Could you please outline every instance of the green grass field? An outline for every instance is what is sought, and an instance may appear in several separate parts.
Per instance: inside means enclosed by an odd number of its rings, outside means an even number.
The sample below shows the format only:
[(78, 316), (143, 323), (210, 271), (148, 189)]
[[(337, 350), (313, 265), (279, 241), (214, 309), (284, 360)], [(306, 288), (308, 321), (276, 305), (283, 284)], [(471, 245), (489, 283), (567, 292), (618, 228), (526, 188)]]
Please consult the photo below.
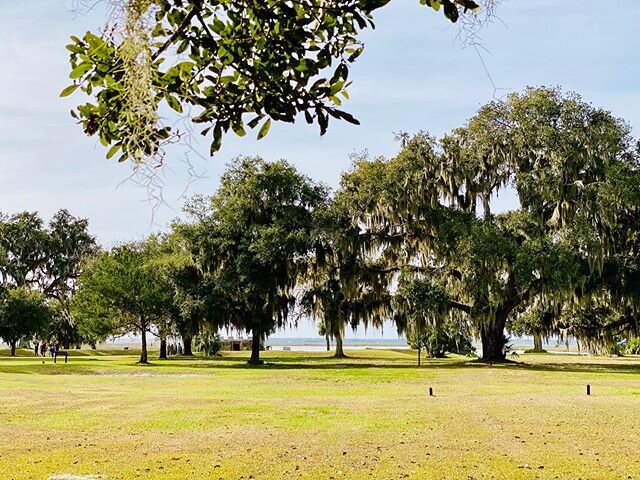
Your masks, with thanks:
[[(215, 359), (188, 359), (156, 361), (150, 366), (137, 366), (135, 355), (87, 355), (70, 357), (68, 365), (30, 357), (0, 357), (0, 479), (278, 479), (604, 479), (640, 478), (640, 359), (543, 355), (521, 355), (518, 364), (488, 366), (462, 358), (428, 361), (422, 368), (415, 367), (415, 352), (367, 350), (347, 352), (352, 358), (337, 361), (322, 354), (298, 354), (294, 352), (265, 352), (266, 366), (252, 369), (245, 365), (246, 352)], [(592, 396), (586, 397), (586, 384), (592, 384)], [(428, 397), (428, 388), (433, 387), (434, 397)]]

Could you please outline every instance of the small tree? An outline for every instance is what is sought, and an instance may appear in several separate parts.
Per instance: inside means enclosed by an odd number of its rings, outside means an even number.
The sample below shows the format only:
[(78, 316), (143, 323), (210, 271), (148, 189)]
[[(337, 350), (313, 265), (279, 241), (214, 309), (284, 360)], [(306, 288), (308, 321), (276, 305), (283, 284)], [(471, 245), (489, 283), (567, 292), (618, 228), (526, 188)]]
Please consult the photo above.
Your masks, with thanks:
[(305, 270), (302, 280), (304, 291), (301, 302), (304, 311), (316, 319), (320, 320), (328, 343), (330, 338), (335, 339), (335, 358), (344, 358), (343, 341), (345, 329), (349, 326), (354, 329), (361, 325), (382, 326), (384, 316), (389, 313), (388, 307), (390, 299), (387, 287), (387, 276), (377, 268), (371, 254), (366, 236), (360, 234), (360, 227), (353, 219), (353, 211), (358, 209), (357, 203), (353, 201), (349, 193), (340, 189), (325, 208), (319, 209), (315, 212), (313, 234), (314, 254)]
[(141, 334), (141, 349), (140, 364), (148, 364), (147, 341), (147, 333), (152, 332), (152, 328), (165, 321), (170, 312), (171, 302), (170, 288), (154, 260), (152, 245), (155, 241), (152, 239), (146, 242), (123, 244), (107, 252), (103, 252), (87, 264), (80, 277), (80, 288), (74, 300), (74, 311), (82, 326), (83, 331), (104, 337), (111, 334), (132, 332)]
[(51, 312), (42, 294), (24, 287), (9, 288), (0, 296), (0, 338), (10, 345), (12, 357), (16, 355), (16, 347), (19, 341), (29, 339), (35, 334), (43, 330), (51, 318)]

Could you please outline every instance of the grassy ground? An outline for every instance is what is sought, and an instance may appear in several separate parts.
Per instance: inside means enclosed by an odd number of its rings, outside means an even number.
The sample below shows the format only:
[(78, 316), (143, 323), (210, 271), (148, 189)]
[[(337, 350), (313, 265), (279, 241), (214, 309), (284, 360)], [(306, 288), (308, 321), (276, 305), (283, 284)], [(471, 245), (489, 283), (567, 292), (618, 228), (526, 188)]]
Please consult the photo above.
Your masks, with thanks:
[[(298, 354), (294, 352), (265, 352), (266, 367), (247, 368), (245, 352), (210, 360), (201, 359), (157, 361), (150, 367), (135, 366), (135, 355), (71, 356), (68, 365), (30, 357), (0, 358), (0, 479), (61, 479), (68, 478), (141, 479), (410, 479), (615, 479), (640, 478), (640, 358), (589, 358), (554, 355), (521, 355), (518, 364), (487, 366), (461, 358), (431, 361), (421, 368), (415, 367), (415, 354), (407, 351), (349, 351), (350, 360), (333, 360), (322, 354)], [(592, 386), (592, 396), (584, 394), (587, 382)], [(428, 388), (433, 387), (434, 397), (428, 397)]]

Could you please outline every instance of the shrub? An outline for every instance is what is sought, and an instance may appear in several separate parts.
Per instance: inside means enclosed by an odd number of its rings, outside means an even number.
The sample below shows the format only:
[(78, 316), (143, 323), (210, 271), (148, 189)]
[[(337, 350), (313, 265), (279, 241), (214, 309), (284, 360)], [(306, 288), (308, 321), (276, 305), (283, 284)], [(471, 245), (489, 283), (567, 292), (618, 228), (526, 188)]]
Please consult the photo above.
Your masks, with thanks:
[(222, 342), (220, 336), (216, 333), (207, 333), (199, 335), (196, 339), (196, 347), (207, 356), (213, 356), (217, 355), (220, 351), (222, 347)]

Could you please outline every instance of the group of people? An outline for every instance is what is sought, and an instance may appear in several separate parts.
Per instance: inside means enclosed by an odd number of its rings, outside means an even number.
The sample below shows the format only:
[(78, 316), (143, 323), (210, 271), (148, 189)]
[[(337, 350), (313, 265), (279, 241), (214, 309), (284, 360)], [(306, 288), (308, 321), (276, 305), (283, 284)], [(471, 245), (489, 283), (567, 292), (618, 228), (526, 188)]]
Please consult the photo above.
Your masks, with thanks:
[(50, 357), (54, 357), (60, 349), (60, 342), (50, 342), (47, 346), (47, 343), (43, 341), (36, 341), (34, 345), (34, 354), (37, 358), (39, 356), (46, 357), (47, 351), (48, 351)]
[(167, 354), (170, 355), (182, 355), (183, 353), (183, 348), (180, 342), (176, 345), (177, 344), (169, 344), (167, 347)]

